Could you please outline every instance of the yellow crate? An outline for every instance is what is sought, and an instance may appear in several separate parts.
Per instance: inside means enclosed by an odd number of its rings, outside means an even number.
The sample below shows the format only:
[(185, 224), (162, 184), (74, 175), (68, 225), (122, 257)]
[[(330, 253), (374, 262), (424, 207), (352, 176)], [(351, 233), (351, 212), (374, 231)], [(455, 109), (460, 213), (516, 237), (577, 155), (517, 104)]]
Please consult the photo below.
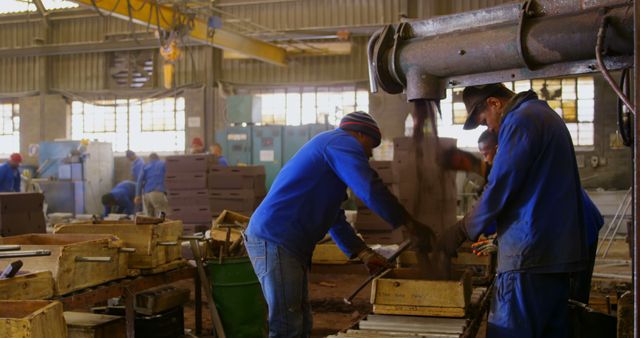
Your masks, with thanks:
[(54, 296), (54, 280), (51, 271), (40, 271), (36, 272), (31, 272), (6, 279), (0, 280), (0, 300), (32, 300), (47, 299)]
[(335, 243), (324, 243), (316, 245), (312, 257), (312, 264), (347, 264), (353, 262), (353, 260), (350, 260), (338, 247)]
[(377, 314), (387, 314), (448, 317), (465, 317), (472, 290), (471, 281), (471, 273), (466, 272), (454, 280), (426, 280), (418, 278), (418, 271), (411, 269), (396, 269), (388, 272), (373, 281), (371, 292), (371, 302), (373, 306), (373, 312)]

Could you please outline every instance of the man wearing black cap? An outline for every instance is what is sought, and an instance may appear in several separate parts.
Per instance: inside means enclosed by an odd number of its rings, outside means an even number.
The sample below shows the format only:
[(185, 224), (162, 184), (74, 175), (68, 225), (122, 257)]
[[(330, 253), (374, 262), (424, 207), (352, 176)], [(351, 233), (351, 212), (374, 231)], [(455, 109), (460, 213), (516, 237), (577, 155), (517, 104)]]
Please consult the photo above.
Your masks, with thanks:
[(585, 269), (587, 259), (587, 236), (583, 219), (582, 191), (571, 136), (562, 118), (532, 91), (515, 94), (500, 84), (464, 88), (463, 99), (469, 115), (464, 127), (469, 130), (483, 124), (498, 134), (498, 148), (485, 190), (474, 208), (458, 223), (445, 232), (439, 242), (440, 248), (452, 255), (465, 239), (476, 240), (482, 234), (488, 234), (492, 225), (496, 224), (499, 246), (495, 296), (491, 306), (487, 337), (568, 337), (567, 302), (570, 290), (570, 274)]
[(254, 213), (245, 234), (245, 244), (255, 271), (260, 281), (269, 310), (269, 337), (308, 337), (311, 331), (312, 321), (308, 295), (308, 271), (314, 247), (328, 232), (343, 252), (350, 257), (359, 257), (370, 271), (374, 272), (386, 266), (386, 260), (374, 252), (357, 236), (352, 228), (346, 221), (344, 211), (339, 207), (345, 198), (347, 186), (374, 211), (395, 228), (405, 224), (415, 234), (419, 233), (423, 243), (430, 243), (431, 232), (428, 227), (416, 223), (383, 184), (377, 174), (369, 165), (368, 159), (381, 141), (381, 135), (375, 120), (367, 113), (355, 112), (346, 115), (341, 121), (339, 128), (319, 134), (303, 146), (283, 168), (275, 179), (269, 193)]

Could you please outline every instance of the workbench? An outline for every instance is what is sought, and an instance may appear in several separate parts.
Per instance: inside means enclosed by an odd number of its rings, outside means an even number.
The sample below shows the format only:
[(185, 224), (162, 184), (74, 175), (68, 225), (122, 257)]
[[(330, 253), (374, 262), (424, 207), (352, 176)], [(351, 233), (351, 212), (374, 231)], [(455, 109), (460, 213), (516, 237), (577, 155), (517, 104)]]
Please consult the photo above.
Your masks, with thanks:
[(202, 329), (202, 311), (201, 282), (196, 268), (190, 266), (161, 273), (150, 275), (143, 275), (125, 278), (94, 287), (81, 290), (73, 293), (58, 297), (52, 298), (63, 303), (65, 311), (82, 310), (101, 302), (106, 302), (108, 299), (116, 297), (123, 297), (125, 302), (125, 314), (127, 338), (135, 338), (135, 315), (134, 304), (135, 294), (148, 289), (159, 286), (168, 284), (182, 280), (193, 279), (195, 286), (195, 314), (196, 334), (200, 334)]

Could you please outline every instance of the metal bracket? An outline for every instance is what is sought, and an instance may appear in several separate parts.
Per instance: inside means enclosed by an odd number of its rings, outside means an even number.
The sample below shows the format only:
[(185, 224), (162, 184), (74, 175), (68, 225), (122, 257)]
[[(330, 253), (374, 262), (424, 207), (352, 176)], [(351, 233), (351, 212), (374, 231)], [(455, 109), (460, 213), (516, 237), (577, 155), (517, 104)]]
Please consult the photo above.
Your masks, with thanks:
[(390, 94), (397, 94), (402, 93), (404, 87), (402, 83), (398, 83), (393, 75), (390, 74), (387, 62), (385, 59), (386, 54), (394, 45), (395, 28), (391, 25), (387, 25), (383, 30), (373, 46), (373, 54), (371, 59), (370, 57), (371, 67), (378, 85), (385, 91)]
[(400, 23), (394, 36), (394, 40), (392, 48), (390, 52), (390, 61), (389, 61), (391, 69), (391, 73), (390, 75), (394, 78), (396, 82), (403, 85), (403, 87), (406, 87), (406, 79), (402, 79), (400, 76), (401, 72), (396, 69), (398, 66), (396, 58), (397, 54), (397, 50), (398, 44), (404, 40), (406, 36), (408, 30), (409, 24), (405, 22)]

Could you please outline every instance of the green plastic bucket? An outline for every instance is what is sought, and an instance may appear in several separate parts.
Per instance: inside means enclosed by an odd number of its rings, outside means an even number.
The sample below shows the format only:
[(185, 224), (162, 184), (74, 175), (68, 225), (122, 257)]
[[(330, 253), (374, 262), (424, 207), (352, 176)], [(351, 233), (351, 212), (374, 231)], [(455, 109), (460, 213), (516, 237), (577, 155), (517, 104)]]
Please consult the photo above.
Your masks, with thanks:
[(213, 293), (213, 297), (227, 337), (232, 338), (252, 338), (267, 337), (268, 333), (267, 326), (267, 306), (258, 280), (248, 257), (230, 257), (223, 260), (221, 265), (218, 260), (209, 260), (206, 265)]

